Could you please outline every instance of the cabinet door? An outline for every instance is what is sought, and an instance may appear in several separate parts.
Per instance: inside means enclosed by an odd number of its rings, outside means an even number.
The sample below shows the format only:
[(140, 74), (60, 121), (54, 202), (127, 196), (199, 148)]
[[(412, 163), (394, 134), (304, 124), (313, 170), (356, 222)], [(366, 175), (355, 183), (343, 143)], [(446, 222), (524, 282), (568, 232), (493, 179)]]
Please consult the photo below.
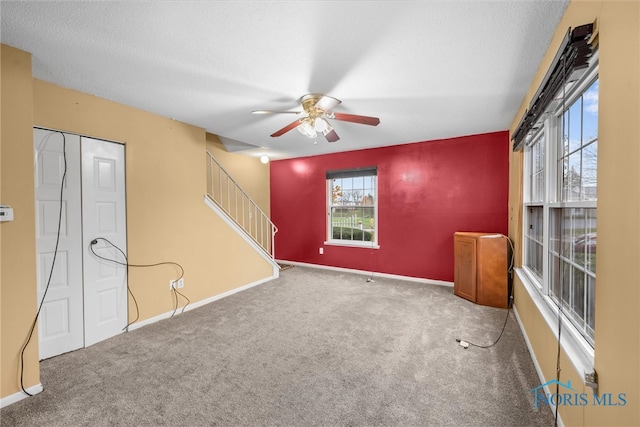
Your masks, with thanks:
[(476, 303), (499, 308), (507, 308), (508, 301), (507, 264), (507, 242), (503, 237), (486, 236), (478, 239), (476, 250), (478, 251), (477, 262), (477, 280)]
[(474, 302), (476, 301), (476, 278), (476, 239), (472, 237), (455, 235), (454, 242), (455, 261), (454, 278), (454, 294)]

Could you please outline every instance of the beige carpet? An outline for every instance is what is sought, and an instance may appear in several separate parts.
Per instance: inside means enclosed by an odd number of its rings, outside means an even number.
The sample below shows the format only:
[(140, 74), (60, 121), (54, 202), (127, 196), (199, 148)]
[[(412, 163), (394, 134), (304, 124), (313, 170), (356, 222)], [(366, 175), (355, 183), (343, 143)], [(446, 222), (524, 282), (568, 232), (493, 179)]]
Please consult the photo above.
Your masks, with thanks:
[(331, 426), (553, 426), (553, 418), (549, 408), (534, 409), (531, 389), (540, 385), (522, 336), (511, 314), (501, 341), (492, 349), (462, 348), (454, 341), (457, 337), (483, 344), (493, 343), (503, 324), (507, 310), (479, 306), (454, 296), (451, 288), (380, 278), (368, 283), (365, 276), (298, 267), (283, 271), (280, 278), (169, 319), (118, 336), (81, 350), (41, 362), (41, 379), (45, 391), (1, 410), (2, 426)]

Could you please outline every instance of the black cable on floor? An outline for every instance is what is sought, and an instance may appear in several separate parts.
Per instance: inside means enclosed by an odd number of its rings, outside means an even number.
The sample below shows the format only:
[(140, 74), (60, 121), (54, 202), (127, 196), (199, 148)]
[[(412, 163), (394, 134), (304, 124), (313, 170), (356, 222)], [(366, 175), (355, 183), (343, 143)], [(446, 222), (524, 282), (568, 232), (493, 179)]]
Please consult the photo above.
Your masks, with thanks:
[[(487, 345), (481, 345), (468, 341), (463, 341), (465, 342), (471, 346), (477, 347), (478, 348), (487, 349), (492, 347), (496, 345), (500, 340), (505, 330), (507, 322), (509, 318), (509, 316), (510, 308), (507, 308), (507, 314), (504, 321), (503, 326), (499, 335), (495, 341), (491, 344)], [(459, 339), (456, 339), (457, 342), (461, 342), (463, 340)]]

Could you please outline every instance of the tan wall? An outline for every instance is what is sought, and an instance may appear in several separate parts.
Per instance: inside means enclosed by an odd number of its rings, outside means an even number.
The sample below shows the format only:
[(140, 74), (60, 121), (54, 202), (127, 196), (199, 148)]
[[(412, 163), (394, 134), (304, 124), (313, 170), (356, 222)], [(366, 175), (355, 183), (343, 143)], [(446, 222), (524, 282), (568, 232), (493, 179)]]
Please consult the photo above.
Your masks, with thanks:
[[(193, 303), (271, 276), (272, 267), (205, 205), (203, 199), (206, 189), (206, 133), (201, 129), (129, 107), (31, 78), (30, 55), (3, 46), (2, 69), (2, 154), (2, 202), (21, 208), (14, 223), (2, 224), (2, 265), (10, 264), (20, 254), (26, 261), (12, 263), (20, 268), (2, 270), (2, 397), (18, 391), (16, 354), (26, 335), (25, 329), (35, 313), (35, 237), (32, 126), (38, 126), (125, 143), (127, 195), (128, 256), (130, 263), (140, 264), (172, 261), (180, 263), (185, 269), (185, 286), (183, 292)], [(174, 303), (167, 282), (177, 274), (173, 267), (130, 268), (129, 283), (140, 307), (140, 321), (171, 311)], [(256, 169), (246, 166), (251, 172), (239, 179), (257, 187), (268, 181), (268, 171), (254, 158)], [(29, 374), (27, 386), (38, 384), (37, 335), (29, 351), (30, 357), (25, 369)], [(26, 63), (10, 75), (12, 62), (5, 61), (5, 51)], [(243, 164), (246, 160), (231, 155), (226, 158), (225, 167), (233, 168), (236, 161)], [(28, 105), (18, 112), (12, 106), (17, 103)], [(5, 188), (13, 188), (14, 184), (19, 186), (5, 197)], [(129, 318), (135, 319), (135, 311), (130, 303)], [(12, 124), (5, 137), (5, 121)], [(13, 90), (5, 92), (5, 81)], [(6, 185), (10, 174), (12, 185)]]
[[(597, 20), (599, 31), (599, 131), (598, 188), (598, 247), (596, 301), (595, 368), (598, 373), (601, 393), (627, 393), (627, 404), (623, 407), (606, 407), (591, 405), (583, 407), (560, 407), (560, 414), (566, 425), (640, 425), (640, 164), (640, 2), (594, 1), (574, 1), (570, 3), (518, 113), (510, 127), (513, 132), (533, 94), (538, 87), (567, 29)], [(521, 283), (516, 279), (514, 302), (546, 380), (555, 378), (555, 358), (557, 342)], [(520, 246), (522, 233), (521, 210), (521, 153), (513, 153), (512, 158), (510, 200), (510, 235)], [(582, 384), (582, 374), (576, 371), (563, 352), (561, 363), (561, 380), (571, 380), (573, 385)]]
[[(0, 202), (14, 208), (14, 221), (0, 223), (1, 241), (0, 309), (1, 333), (1, 395), (5, 396), (18, 390), (18, 366), (20, 349), (25, 341), (36, 311), (35, 212), (33, 159), (33, 94), (31, 72), (31, 57), (27, 53), (2, 45), (1, 50), (1, 147), (1, 183)], [(39, 383), (39, 371), (37, 367), (37, 345), (31, 345), (25, 353), (25, 372), (24, 381), (26, 387)]]

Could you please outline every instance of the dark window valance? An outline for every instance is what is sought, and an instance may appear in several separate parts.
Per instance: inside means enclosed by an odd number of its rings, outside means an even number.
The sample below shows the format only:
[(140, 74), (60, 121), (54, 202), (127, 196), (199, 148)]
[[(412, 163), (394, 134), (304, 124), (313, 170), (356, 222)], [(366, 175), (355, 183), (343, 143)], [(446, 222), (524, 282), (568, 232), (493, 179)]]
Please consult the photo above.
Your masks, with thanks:
[(329, 171), (326, 172), (326, 179), (346, 178), (360, 176), (377, 176), (377, 166), (373, 166), (371, 167), (363, 167), (359, 168)]
[(589, 64), (589, 60), (593, 53), (593, 48), (589, 42), (593, 31), (593, 24), (586, 24), (567, 31), (558, 51), (540, 86), (536, 92), (516, 129), (510, 138), (514, 141), (512, 150), (516, 151), (522, 148), (525, 138), (544, 112), (548, 109), (554, 97), (562, 87), (564, 83), (576, 78), (576, 72), (586, 69)]

